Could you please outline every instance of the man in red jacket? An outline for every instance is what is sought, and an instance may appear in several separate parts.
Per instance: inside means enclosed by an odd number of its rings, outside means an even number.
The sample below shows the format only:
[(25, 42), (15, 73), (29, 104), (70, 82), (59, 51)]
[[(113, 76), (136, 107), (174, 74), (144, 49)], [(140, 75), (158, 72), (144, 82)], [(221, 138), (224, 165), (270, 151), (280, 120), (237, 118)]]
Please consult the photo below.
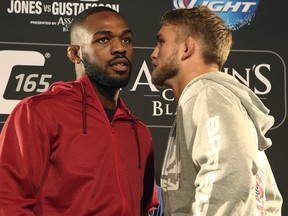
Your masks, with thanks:
[(114, 10), (103, 7), (89, 9), (81, 13), (75, 18), (71, 27), (71, 44), (68, 49), (68, 56), (75, 65), (78, 80), (71, 82), (59, 82), (52, 85), (47, 92), (27, 98), (20, 102), (10, 115), (2, 131), (0, 139), (0, 215), (14, 216), (18, 215), (65, 216), (89, 216), (93, 215), (102, 216), (126, 216), (149, 215), (149, 211), (156, 209), (158, 202), (155, 184), (153, 146), (151, 136), (147, 127), (132, 115), (119, 96), (119, 89), (127, 85), (130, 77), (132, 56), (132, 33), (124, 19)]

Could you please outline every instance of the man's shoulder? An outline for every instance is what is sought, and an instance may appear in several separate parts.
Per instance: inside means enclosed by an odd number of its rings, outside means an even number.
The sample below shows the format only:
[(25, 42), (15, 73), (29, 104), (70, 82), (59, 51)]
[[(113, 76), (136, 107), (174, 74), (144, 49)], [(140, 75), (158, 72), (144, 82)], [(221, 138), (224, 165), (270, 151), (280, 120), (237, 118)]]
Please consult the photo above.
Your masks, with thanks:
[(51, 85), (48, 90), (42, 93), (28, 97), (22, 100), (20, 103), (25, 104), (25, 103), (28, 104), (35, 106), (36, 106), (41, 103), (48, 103), (54, 101), (60, 101), (60, 102), (67, 99), (67, 100), (71, 99), (69, 96), (75, 95), (75, 90), (74, 86), (76, 81), (68, 82), (58, 81), (60, 82), (56, 82)]

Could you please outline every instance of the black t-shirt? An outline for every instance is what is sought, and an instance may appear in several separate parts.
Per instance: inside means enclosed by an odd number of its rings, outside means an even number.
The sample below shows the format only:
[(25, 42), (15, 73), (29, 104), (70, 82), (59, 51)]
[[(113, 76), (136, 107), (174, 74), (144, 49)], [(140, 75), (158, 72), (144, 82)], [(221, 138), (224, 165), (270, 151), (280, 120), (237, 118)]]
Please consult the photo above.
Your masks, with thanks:
[(112, 122), (113, 117), (114, 117), (116, 110), (104, 107), (104, 109), (110, 122)]

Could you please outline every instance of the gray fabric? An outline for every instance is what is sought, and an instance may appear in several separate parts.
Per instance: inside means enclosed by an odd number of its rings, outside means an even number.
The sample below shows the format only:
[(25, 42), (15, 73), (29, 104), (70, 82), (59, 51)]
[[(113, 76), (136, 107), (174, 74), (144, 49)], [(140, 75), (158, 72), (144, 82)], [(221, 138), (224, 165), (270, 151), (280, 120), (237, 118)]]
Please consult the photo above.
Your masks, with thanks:
[(163, 194), (165, 215), (181, 216), (186, 215), (209, 215), (213, 216), (238, 215), (248, 216), (263, 215), (281, 215), (282, 198), (278, 189), (264, 150), (271, 146), (272, 141), (264, 135), (274, 125), (274, 118), (269, 115), (269, 111), (255, 94), (248, 88), (231, 76), (221, 72), (213, 72), (199, 76), (188, 84), (182, 93), (177, 106), (177, 115), (169, 136), (168, 144), (162, 170), (161, 183)]

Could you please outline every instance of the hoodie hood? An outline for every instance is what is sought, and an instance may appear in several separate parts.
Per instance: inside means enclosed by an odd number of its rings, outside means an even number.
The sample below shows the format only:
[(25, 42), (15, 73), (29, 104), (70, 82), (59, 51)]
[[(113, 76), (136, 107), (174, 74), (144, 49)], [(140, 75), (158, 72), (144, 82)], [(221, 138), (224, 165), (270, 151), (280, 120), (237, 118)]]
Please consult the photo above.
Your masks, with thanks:
[[(82, 134), (88, 134), (89, 128), (87, 128), (87, 106), (94, 106), (98, 109), (102, 109), (103, 115), (106, 115), (105, 111), (94, 89), (90, 80), (87, 76), (82, 76), (79, 80), (68, 82), (56, 82), (50, 86), (49, 91), (52, 92), (64, 95), (72, 100), (80, 101), (82, 112)], [(138, 131), (138, 124), (140, 124), (139, 119), (134, 116), (127, 107), (119, 96), (118, 101), (118, 105), (116, 112), (114, 116), (113, 121), (117, 119), (123, 119), (127, 120), (131, 122), (131, 127), (134, 132), (137, 145), (139, 162), (138, 160), (138, 167), (141, 168), (141, 160), (140, 143)], [(97, 104), (91, 104), (95, 102)]]
[(210, 72), (212, 73), (207, 73), (196, 78), (189, 83), (184, 90), (181, 96), (181, 98), (184, 94), (186, 89), (190, 86), (197, 82), (201, 80), (210, 80), (219, 84), (226, 88), (230, 91), (238, 98), (250, 117), (254, 124), (257, 132), (259, 143), (258, 149), (262, 151), (270, 147), (272, 143), (271, 139), (265, 137), (266, 132), (273, 126), (274, 122), (274, 116), (269, 115), (270, 111), (257, 96), (256, 94), (243, 84), (238, 81), (237, 79), (230, 75), (222, 72)]
[[(82, 111), (83, 131), (84, 134), (87, 134), (87, 106), (91, 105), (92, 107), (91, 103), (93, 103), (96, 101), (98, 110), (99, 109), (101, 109), (102, 105), (94, 89), (90, 80), (87, 76), (84, 76), (78, 80), (69, 82), (57, 82), (51, 85), (49, 89), (50, 92), (61, 92), (61, 94), (66, 96), (70, 98), (72, 100), (81, 100)], [(118, 98), (118, 108), (116, 114), (115, 112), (115, 117), (117, 114), (117, 118), (124, 118), (131, 121), (135, 122), (139, 121), (135, 116), (131, 114), (130, 110), (128, 109), (124, 103), (121, 98)], [(104, 112), (104, 107), (103, 110)]]

